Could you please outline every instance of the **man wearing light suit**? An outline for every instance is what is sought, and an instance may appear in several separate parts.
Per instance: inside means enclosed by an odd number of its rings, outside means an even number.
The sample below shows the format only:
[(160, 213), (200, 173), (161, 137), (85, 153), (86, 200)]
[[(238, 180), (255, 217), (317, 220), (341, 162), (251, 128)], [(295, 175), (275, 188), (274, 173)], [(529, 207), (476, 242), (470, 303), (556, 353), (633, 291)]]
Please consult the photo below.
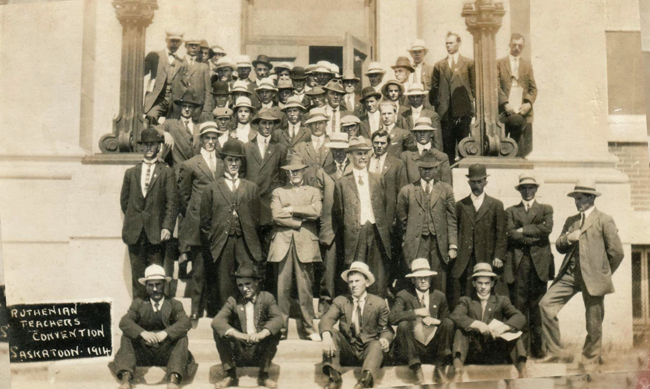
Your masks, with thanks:
[(582, 352), (582, 361), (584, 369), (589, 372), (594, 371), (601, 360), (602, 350), (602, 324), (604, 317), (604, 296), (615, 291), (612, 281), (612, 275), (622, 262), (624, 255), (623, 247), (613, 218), (599, 211), (595, 206), (595, 198), (601, 195), (595, 188), (595, 182), (590, 179), (580, 179), (568, 196), (573, 197), (579, 214), (567, 218), (561, 233), (556, 242), (557, 251), (566, 255), (557, 276), (546, 294), (540, 302), (543, 343), (547, 355), (544, 361), (552, 361), (564, 359), (567, 355), (561, 344), (559, 324), (557, 314), (576, 293), (581, 292), (586, 311), (586, 323), (587, 335)]
[(408, 51), (412, 57), (414, 70), (410, 77), (410, 84), (423, 84), (425, 90), (430, 90), (433, 76), (433, 66), (424, 62), (424, 58), (428, 52), (423, 39), (418, 39), (413, 42), (411, 47)]
[(319, 190), (311, 186), (304, 185), (304, 174), (307, 167), (304, 163), (300, 154), (293, 154), (289, 162), (281, 168), (286, 171), (289, 183), (283, 187), (274, 190), (271, 205), (274, 227), (268, 258), (268, 263), (276, 264), (278, 302), (284, 321), (283, 335), (287, 334), (291, 300), (291, 293), (294, 277), (297, 288), (303, 327), (308, 337), (313, 341), (321, 341), (313, 323), (314, 318), (312, 286), (314, 277), (313, 270), (313, 263), (322, 261), (318, 242), (317, 221), (322, 211), (322, 196)]

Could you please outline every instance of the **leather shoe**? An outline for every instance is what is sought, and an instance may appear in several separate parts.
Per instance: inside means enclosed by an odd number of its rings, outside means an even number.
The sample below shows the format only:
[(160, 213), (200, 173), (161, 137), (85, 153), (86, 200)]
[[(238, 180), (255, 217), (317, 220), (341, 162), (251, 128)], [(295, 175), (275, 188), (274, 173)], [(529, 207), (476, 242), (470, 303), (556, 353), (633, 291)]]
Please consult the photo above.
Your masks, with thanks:
[(569, 355), (562, 355), (548, 354), (542, 358), (535, 360), (536, 363), (569, 363), (573, 362), (573, 356)]
[(179, 374), (177, 373), (171, 373), (169, 376), (168, 380), (167, 389), (179, 389), (180, 387), (181, 378)]
[(374, 385), (372, 374), (369, 371), (365, 370), (367, 371), (363, 371), (361, 377), (357, 383), (355, 384), (354, 389), (372, 388)]
[(415, 366), (411, 368), (414, 378), (414, 385), (420, 385), (424, 383), (424, 377), (421, 365), (415, 365)]
[(331, 368), (329, 370), (329, 380), (328, 384), (323, 388), (325, 389), (340, 389), (342, 385), (342, 379), (339, 372)]
[(260, 372), (260, 373), (257, 380), (258, 384), (258, 386), (269, 388), (277, 388), (277, 384), (275, 380), (271, 379), (267, 373)]
[(437, 365), (439, 366), (434, 366), (433, 378), (433, 382), (437, 384), (441, 384), (445, 383), (445, 380), (442, 373), (442, 368), (444, 367)]
[(238, 379), (235, 375), (235, 377), (228, 375), (215, 383), (215, 389), (221, 389), (230, 387), (234, 387), (238, 386)]
[(132, 387), (131, 382), (133, 377), (132, 377), (131, 373), (124, 371), (126, 372), (122, 372), (121, 377), (121, 379), (119, 389), (131, 389)]

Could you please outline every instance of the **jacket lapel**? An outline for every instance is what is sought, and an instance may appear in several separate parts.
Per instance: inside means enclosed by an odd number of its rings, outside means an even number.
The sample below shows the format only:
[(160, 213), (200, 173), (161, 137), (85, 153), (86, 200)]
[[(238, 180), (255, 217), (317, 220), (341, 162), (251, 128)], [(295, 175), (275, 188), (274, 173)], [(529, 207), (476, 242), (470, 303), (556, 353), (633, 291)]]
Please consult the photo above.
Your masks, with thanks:
[(246, 330), (246, 314), (244, 304), (244, 300), (240, 295), (237, 300), (237, 302), (236, 309), (242, 331), (245, 332)]
[[(199, 153), (200, 157), (198, 160), (197, 166), (209, 179), (211, 181), (215, 178), (203, 156)], [(218, 164), (220, 160), (216, 159), (216, 163)]]
[(156, 163), (153, 172), (152, 171), (152, 176), (150, 180), (148, 189), (147, 194), (147, 196), (151, 193), (153, 186), (157, 180), (157, 179), (160, 174), (162, 169), (162, 165), (160, 163)]
[(352, 190), (358, 198), (360, 197), (359, 194), (357, 186), (355, 180), (354, 173), (351, 173), (348, 177), (347, 181), (346, 179), (348, 185), (350, 186)]
[(488, 323), (493, 319), (495, 313), (496, 305), (496, 298), (495, 296), (491, 294), (488, 300), (485, 308), (485, 312), (483, 316), (483, 322)]
[(414, 195), (417, 201), (421, 208), (423, 208), (422, 199), (422, 193), (421, 182), (420, 184), (419, 180), (415, 186), (415, 190)]
[(265, 165), (267, 161), (271, 159), (270, 157), (276, 152), (277, 148), (277, 144), (273, 143), (269, 143), (266, 151), (266, 155), (264, 157), (262, 161), (261, 166), (263, 166)]
[(145, 198), (144, 197), (142, 193), (142, 187), (141, 183), (142, 175), (142, 168), (143, 162), (139, 162), (135, 167), (135, 172), (136, 182), (138, 186), (139, 190), (138, 191), (141, 197)]
[(526, 214), (526, 218), (527, 224), (530, 224), (536, 217), (542, 209), (542, 206), (534, 200), (533, 204), (527, 213), (525, 211), (525, 205), (524, 207), (522, 202), (523, 210), (524, 214)]
[(440, 196), (440, 189), (438, 184), (436, 181), (436, 183), (432, 185), (432, 188), (430, 196), (430, 208), (432, 209), (437, 202)]
[(452, 71), (450, 67), (449, 66), (449, 57), (447, 57), (443, 62), (442, 66), (443, 68), (443, 72), (446, 78), (450, 81), (452, 77)]
[(510, 79), (511, 81), (512, 74), (512, 70), (510, 61), (509, 57), (507, 57), (502, 60), (505, 62), (505, 67), (507, 75), (507, 82), (509, 83)]
[(484, 198), (484, 200), (479, 209), (476, 218), (476, 222), (477, 222), (486, 214), (489, 209), (491, 205), (492, 199), (486, 194)]
[(346, 304), (344, 308), (346, 320), (347, 321), (348, 331), (351, 329), (352, 325), (352, 310), (353, 306), (352, 301), (352, 296), (348, 295), (346, 300)]
[(257, 162), (260, 166), (263, 165), (263, 162), (261, 154), (259, 147), (255, 138), (254, 138), (250, 140), (252, 153)]
[[(221, 178), (217, 183), (217, 187), (222, 195), (228, 204), (230, 201), (230, 196), (232, 195), (230, 189), (227, 184), (225, 178)], [(240, 187), (241, 185), (241, 180), (240, 182)]]
[(475, 225), (476, 221), (476, 212), (470, 197), (469, 196), (460, 202), (463, 210), (468, 216), (473, 225)]
[[(161, 308), (161, 314), (163, 322), (166, 328), (170, 326), (170, 319), (172, 315), (172, 305), (169, 299), (167, 298), (166, 297)], [(153, 306), (152, 309), (153, 311)]]
[(581, 229), (582, 233), (586, 232), (594, 223), (599, 217), (599, 213), (597, 209), (595, 207), (594, 209), (585, 221), (584, 225)]
[(470, 303), (470, 308), (474, 313), (476, 320), (482, 321), (482, 309), (480, 301), (476, 295), (475, 291), (474, 294)]

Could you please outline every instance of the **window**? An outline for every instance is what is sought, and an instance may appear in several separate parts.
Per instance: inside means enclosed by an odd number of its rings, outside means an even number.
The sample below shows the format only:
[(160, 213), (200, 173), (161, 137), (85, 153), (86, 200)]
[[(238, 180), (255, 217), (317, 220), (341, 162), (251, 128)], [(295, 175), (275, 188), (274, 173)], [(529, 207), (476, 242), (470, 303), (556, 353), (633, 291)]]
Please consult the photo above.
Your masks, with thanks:
[(632, 284), (634, 336), (634, 343), (637, 344), (650, 341), (650, 282), (650, 246), (632, 246)]

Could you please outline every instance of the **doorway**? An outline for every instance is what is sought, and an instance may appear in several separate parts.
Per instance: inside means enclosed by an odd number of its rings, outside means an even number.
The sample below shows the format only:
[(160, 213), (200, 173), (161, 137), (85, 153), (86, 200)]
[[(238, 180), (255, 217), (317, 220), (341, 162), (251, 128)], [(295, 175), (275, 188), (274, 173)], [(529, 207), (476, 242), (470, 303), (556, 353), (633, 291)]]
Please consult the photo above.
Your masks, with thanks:
[(309, 46), (309, 64), (315, 64), (319, 61), (327, 61), (338, 66), (340, 70), (343, 69), (343, 46)]

